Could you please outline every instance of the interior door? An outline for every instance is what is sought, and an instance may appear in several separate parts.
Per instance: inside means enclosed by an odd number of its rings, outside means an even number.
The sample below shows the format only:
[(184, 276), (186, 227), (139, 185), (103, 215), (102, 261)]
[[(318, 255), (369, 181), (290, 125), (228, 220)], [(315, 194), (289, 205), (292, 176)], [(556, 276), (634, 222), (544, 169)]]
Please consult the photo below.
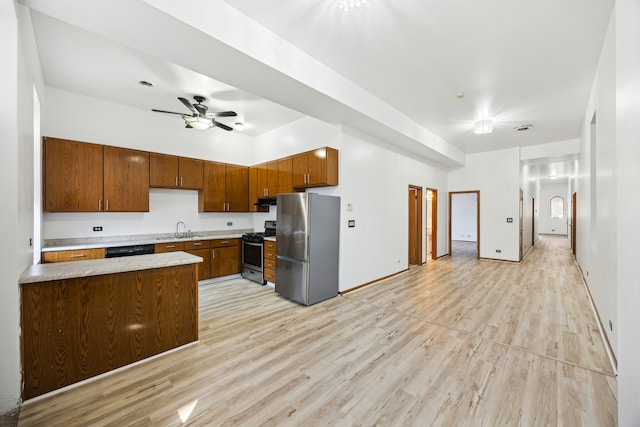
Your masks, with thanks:
[(409, 242), (409, 246), (408, 265), (422, 265), (422, 241), (421, 237), (422, 223), (422, 188), (415, 186), (409, 186), (408, 199), (408, 214), (409, 230), (408, 234)]
[(576, 216), (577, 210), (576, 206), (577, 196), (575, 191), (572, 196), (572, 207), (571, 230), (571, 243), (572, 253), (576, 256), (576, 233), (577, 229), (576, 224), (577, 223)]

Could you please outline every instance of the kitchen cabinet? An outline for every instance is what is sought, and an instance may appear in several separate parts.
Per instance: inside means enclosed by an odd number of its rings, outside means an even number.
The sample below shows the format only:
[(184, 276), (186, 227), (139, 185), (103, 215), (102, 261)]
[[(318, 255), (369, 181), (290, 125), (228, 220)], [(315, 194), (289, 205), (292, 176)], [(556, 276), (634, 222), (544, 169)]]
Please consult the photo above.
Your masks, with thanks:
[(293, 182), (292, 169), (293, 165), (291, 156), (286, 158), (280, 159), (277, 162), (277, 194), (290, 193), (294, 191), (293, 186)]
[(149, 212), (149, 153), (143, 151), (44, 137), (44, 210), (50, 212)]
[(293, 156), (292, 165), (293, 187), (296, 189), (301, 189), (313, 187), (338, 185), (338, 151), (332, 148), (326, 147)]
[(45, 137), (43, 146), (44, 166), (44, 210), (50, 212), (97, 212), (102, 210), (103, 192), (103, 146), (61, 139)]
[(105, 248), (95, 248), (93, 249), (65, 250), (59, 251), (50, 251), (42, 253), (42, 259), (43, 263), (49, 263), (73, 261), (93, 259), (100, 259), (105, 257)]
[(104, 146), (104, 211), (115, 212), (149, 212), (149, 152), (108, 146)]
[(174, 242), (156, 243), (154, 246), (154, 252), (159, 253), (179, 251), (185, 251), (185, 242), (181, 241), (179, 242)]
[(188, 241), (184, 243), (184, 248), (186, 252), (202, 258), (203, 262), (198, 265), (198, 280), (205, 280), (211, 278), (211, 267), (212, 259), (211, 244), (209, 240), (198, 240), (196, 241)]
[(187, 158), (156, 153), (150, 153), (150, 187), (163, 188), (173, 188), (199, 190), (203, 189), (203, 160)]
[(277, 193), (278, 163), (277, 160), (257, 165), (257, 183), (256, 194), (258, 198), (269, 197), (275, 197)]
[(204, 187), (199, 193), (199, 212), (249, 212), (249, 167), (213, 162), (204, 162)]
[(275, 284), (276, 254), (276, 242), (267, 240), (264, 240), (264, 252), (263, 273), (264, 279), (270, 282)]
[(215, 239), (211, 241), (211, 277), (218, 277), (241, 273), (241, 239)]

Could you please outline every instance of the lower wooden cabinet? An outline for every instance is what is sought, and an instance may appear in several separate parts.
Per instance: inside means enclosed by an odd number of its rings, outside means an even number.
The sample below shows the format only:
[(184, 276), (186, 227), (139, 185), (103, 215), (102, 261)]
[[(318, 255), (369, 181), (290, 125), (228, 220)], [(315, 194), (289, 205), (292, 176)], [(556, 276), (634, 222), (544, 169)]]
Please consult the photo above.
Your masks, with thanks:
[(276, 254), (276, 242), (272, 241), (265, 240), (264, 245), (264, 255), (263, 274), (265, 280), (275, 284)]
[(199, 240), (195, 241), (191, 241), (185, 242), (185, 251), (189, 253), (202, 258), (203, 262), (198, 264), (198, 280), (205, 280), (211, 278), (211, 266), (212, 262), (211, 251), (211, 242), (208, 240)]
[(48, 263), (75, 261), (93, 259), (100, 259), (105, 257), (105, 248), (96, 248), (94, 249), (66, 250), (62, 251), (44, 252), (42, 254), (42, 263)]
[(241, 239), (216, 239), (211, 241), (211, 274), (212, 278), (241, 273)]

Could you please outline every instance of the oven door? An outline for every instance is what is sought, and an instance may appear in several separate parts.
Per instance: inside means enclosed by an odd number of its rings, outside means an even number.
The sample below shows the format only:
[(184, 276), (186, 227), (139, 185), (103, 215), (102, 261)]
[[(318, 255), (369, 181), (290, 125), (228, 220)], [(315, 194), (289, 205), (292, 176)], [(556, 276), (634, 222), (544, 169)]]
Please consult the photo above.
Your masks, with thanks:
[(251, 242), (243, 241), (242, 252), (242, 257), (243, 267), (262, 272), (263, 270), (263, 243), (255, 243)]

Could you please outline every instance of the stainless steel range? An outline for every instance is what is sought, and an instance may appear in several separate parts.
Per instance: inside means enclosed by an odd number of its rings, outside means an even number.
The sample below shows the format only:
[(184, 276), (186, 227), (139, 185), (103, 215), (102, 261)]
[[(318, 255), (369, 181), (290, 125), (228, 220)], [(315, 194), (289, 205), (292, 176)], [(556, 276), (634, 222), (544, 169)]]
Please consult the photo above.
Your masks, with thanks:
[(276, 221), (265, 221), (265, 222), (265, 232), (257, 232), (247, 233), (242, 236), (242, 277), (263, 285), (266, 284), (263, 274), (264, 246), (264, 237), (276, 236)]

